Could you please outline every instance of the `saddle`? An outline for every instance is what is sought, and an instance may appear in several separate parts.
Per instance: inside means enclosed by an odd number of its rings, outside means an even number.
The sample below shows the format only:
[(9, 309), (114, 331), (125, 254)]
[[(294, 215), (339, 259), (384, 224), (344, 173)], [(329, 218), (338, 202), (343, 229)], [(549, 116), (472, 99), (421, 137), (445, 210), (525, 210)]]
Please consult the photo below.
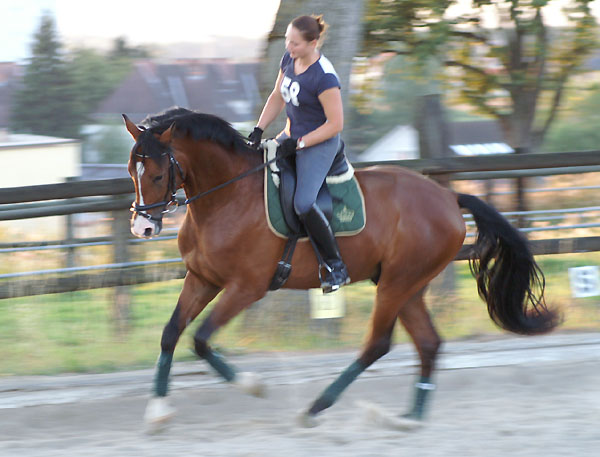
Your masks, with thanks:
[[(268, 173), (265, 180), (272, 179), (278, 189), (281, 214), (285, 223), (287, 241), (282, 258), (279, 262), (277, 269), (270, 286), (270, 290), (275, 290), (283, 286), (291, 272), (291, 259), (298, 239), (307, 236), (306, 230), (295, 212), (293, 202), (297, 184), (295, 156), (283, 157), (270, 165), (270, 179)], [(327, 177), (318, 194), (316, 203), (331, 223), (333, 218), (334, 204), (342, 203), (342, 198), (338, 195), (332, 195), (328, 183), (338, 181), (343, 182), (352, 179), (353, 171), (346, 158), (344, 150), (344, 143), (340, 141), (340, 146), (337, 152)], [(275, 141), (267, 140), (263, 145), (267, 161), (279, 156), (279, 150)], [(268, 200), (266, 185), (265, 194), (265, 199)]]

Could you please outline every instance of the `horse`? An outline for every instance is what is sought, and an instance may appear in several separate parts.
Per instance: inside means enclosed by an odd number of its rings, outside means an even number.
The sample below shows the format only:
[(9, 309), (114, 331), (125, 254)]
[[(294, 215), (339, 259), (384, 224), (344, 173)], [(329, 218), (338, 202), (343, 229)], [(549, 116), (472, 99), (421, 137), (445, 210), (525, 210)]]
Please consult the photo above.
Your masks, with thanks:
[[(261, 393), (261, 384), (250, 374), (238, 373), (232, 365), (209, 345), (210, 336), (267, 293), (286, 241), (271, 232), (267, 224), (263, 199), (263, 174), (248, 172), (261, 167), (262, 157), (231, 124), (213, 115), (176, 108), (147, 118), (139, 127), (124, 114), (125, 126), (135, 141), (127, 164), (136, 193), (130, 230), (136, 237), (149, 238), (160, 233), (163, 215), (176, 205), (175, 191), (183, 187), (188, 207), (178, 235), (178, 246), (187, 271), (176, 306), (162, 333), (153, 389), (145, 414), (147, 423), (161, 423), (171, 418), (175, 411), (166, 398), (174, 349), (183, 331), (220, 292), (220, 298), (194, 334), (194, 350), (225, 380), (254, 394)], [(316, 426), (317, 415), (334, 404), (343, 392), (361, 373), (389, 351), (396, 321), (403, 325), (412, 340), (420, 360), (420, 375), (415, 383), (412, 405), (402, 417), (420, 424), (424, 420), (428, 394), (435, 386), (432, 376), (441, 341), (425, 305), (424, 294), (427, 286), (454, 258), (463, 245), (466, 232), (462, 209), (472, 212), (478, 231), (470, 262), (480, 296), (486, 302), (490, 318), (504, 330), (523, 335), (548, 333), (560, 323), (560, 313), (545, 304), (544, 277), (531, 252), (526, 239), (495, 209), (475, 196), (455, 192), (418, 173), (394, 165), (378, 165), (355, 171), (365, 199), (366, 225), (359, 234), (339, 238), (339, 246), (353, 282), (371, 280), (377, 285), (368, 336), (357, 358), (301, 413), (302, 425)], [(293, 258), (291, 275), (283, 288), (306, 289), (320, 287), (317, 261), (309, 241), (299, 241)]]

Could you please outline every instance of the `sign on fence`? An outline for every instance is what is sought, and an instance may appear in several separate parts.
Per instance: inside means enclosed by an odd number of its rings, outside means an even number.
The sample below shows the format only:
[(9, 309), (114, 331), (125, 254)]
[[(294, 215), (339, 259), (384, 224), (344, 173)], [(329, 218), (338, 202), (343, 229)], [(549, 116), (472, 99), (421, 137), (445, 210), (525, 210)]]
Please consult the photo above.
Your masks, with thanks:
[(309, 289), (309, 300), (311, 307), (311, 319), (331, 319), (344, 317), (345, 313), (345, 298), (342, 290), (327, 294), (323, 294), (322, 289)]
[(579, 267), (569, 268), (569, 275), (572, 294), (576, 298), (596, 296), (600, 295), (600, 268), (597, 266), (583, 266)]

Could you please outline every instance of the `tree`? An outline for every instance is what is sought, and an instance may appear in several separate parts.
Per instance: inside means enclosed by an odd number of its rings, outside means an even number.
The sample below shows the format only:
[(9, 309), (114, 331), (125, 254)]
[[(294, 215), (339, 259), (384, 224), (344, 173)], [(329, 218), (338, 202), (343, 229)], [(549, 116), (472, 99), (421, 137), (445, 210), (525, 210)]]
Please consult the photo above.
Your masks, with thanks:
[(142, 46), (133, 47), (128, 45), (125, 37), (120, 36), (113, 40), (113, 48), (108, 55), (113, 59), (128, 58), (149, 58), (150, 54), (149, 50)]
[(73, 90), (78, 111), (82, 114), (81, 122), (88, 121), (87, 116), (95, 110), (100, 102), (108, 95), (131, 70), (133, 60), (129, 57), (117, 56), (110, 52), (108, 57), (93, 49), (85, 48), (78, 48), (71, 53), (68, 68), (74, 85)]
[(90, 121), (89, 116), (103, 99), (108, 95), (131, 70), (133, 59), (146, 57), (149, 53), (142, 47), (129, 47), (123, 38), (117, 38), (111, 51), (106, 56), (93, 49), (79, 48), (69, 53), (65, 53), (57, 36), (54, 19), (48, 12), (43, 14), (38, 31), (35, 33), (31, 57), (26, 67), (21, 87), (16, 93), (11, 115), (11, 127), (14, 131), (38, 134), (76, 138), (82, 138), (81, 127)]
[(590, 0), (574, 0), (563, 11), (568, 26), (559, 29), (549, 27), (550, 7), (558, 3), (551, 0), (472, 0), (469, 8), (459, 13), (459, 0), (369, 0), (365, 28), (365, 53), (372, 54), (390, 49), (411, 55), (421, 62), (439, 55), (448, 70), (444, 76), (458, 95), (458, 101), (469, 105), (478, 112), (497, 119), (504, 133), (507, 143), (520, 152), (537, 148), (542, 142), (560, 106), (568, 78), (576, 72), (590, 52), (598, 47), (597, 24), (589, 9)]
[(34, 34), (34, 42), (32, 46), (32, 55), (26, 67), (22, 87), (15, 93), (15, 102), (12, 108), (11, 126), (14, 131), (73, 138), (79, 136), (79, 128), (77, 103), (74, 97), (74, 90), (73, 79), (56, 32), (54, 18), (48, 13), (43, 13), (38, 31)]
[(360, 154), (372, 144), (400, 124), (411, 124), (414, 120), (415, 113), (419, 97), (434, 92), (437, 86), (435, 83), (413, 72), (413, 67), (407, 63), (407, 57), (400, 55), (381, 55), (375, 59), (357, 59), (354, 64), (353, 73), (356, 79), (354, 87), (355, 91), (351, 96), (351, 103), (345, 123), (346, 152), (353, 156)]
[(586, 90), (584, 97), (580, 96), (573, 100), (572, 105), (569, 110), (563, 110), (553, 124), (545, 138), (542, 148), (543, 152), (552, 152), (598, 150), (600, 143), (600, 131), (597, 126), (600, 125), (600, 112), (598, 108), (600, 105), (600, 86), (597, 85), (595, 88)]

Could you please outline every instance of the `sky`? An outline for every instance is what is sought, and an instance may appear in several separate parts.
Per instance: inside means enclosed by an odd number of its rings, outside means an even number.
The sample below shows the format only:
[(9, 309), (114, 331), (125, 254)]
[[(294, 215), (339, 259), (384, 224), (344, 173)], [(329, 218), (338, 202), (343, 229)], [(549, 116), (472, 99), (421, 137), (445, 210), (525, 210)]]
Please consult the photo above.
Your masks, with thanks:
[(53, 13), (56, 22), (59, 38), (65, 43), (96, 43), (103, 39), (109, 41), (123, 35), (129, 44), (136, 45), (149, 43), (204, 42), (223, 36), (236, 36), (250, 38), (264, 37), (270, 32), (280, 0), (146, 0), (139, 2), (122, 0), (0, 0), (0, 61), (19, 61), (28, 58), (33, 35), (39, 25), (41, 15), (45, 10)]
[[(104, 41), (106, 47), (116, 37), (124, 36), (130, 45), (179, 43), (201, 43), (227, 36), (254, 38), (265, 37), (270, 32), (280, 0), (143, 0), (139, 2), (128, 0), (0, 0), (0, 61), (20, 61), (28, 57), (33, 35), (38, 26), (41, 15), (44, 10), (52, 12), (56, 21), (59, 37), (64, 44), (71, 45), (77, 44), (96, 47)], [(556, 25), (561, 25), (559, 8), (554, 8), (552, 16)], [(596, 0), (591, 4), (596, 16), (600, 18), (600, 0)], [(458, 0), (459, 9), (469, 6), (470, 0)], [(555, 0), (551, 3), (558, 6), (566, 3), (570, 0)]]

